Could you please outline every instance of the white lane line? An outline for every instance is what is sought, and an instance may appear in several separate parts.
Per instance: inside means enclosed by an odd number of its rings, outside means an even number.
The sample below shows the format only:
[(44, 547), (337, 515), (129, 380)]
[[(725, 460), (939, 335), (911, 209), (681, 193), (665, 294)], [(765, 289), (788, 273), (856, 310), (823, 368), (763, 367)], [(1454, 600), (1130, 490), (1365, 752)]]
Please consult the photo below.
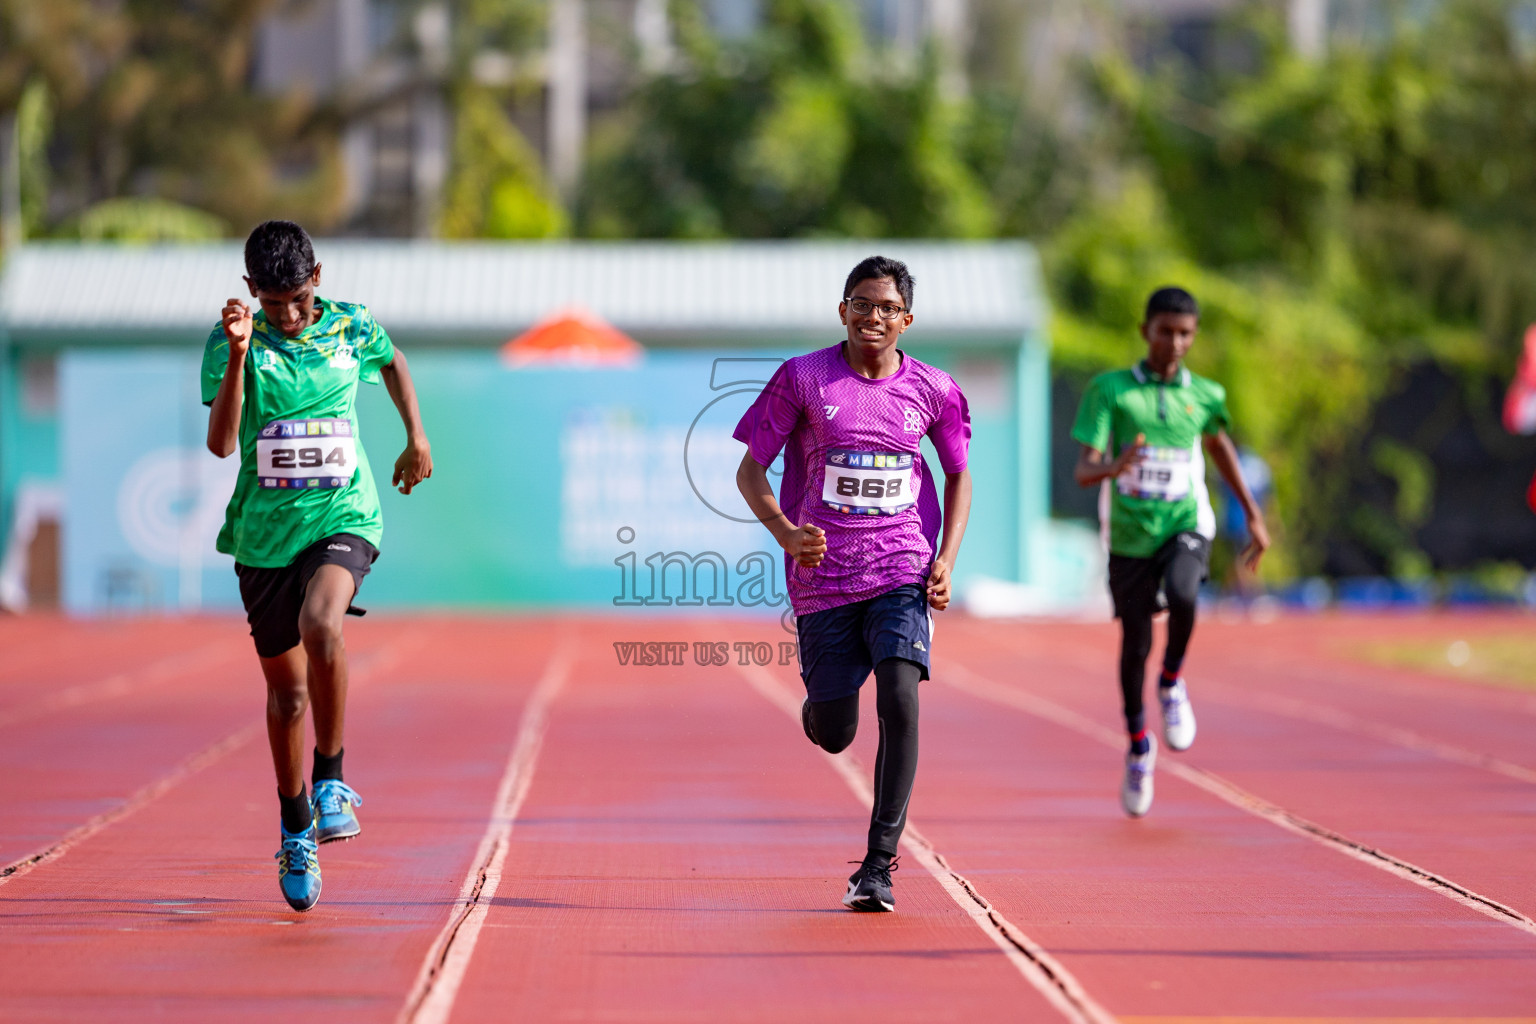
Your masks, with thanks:
[[(958, 906), (995, 943), (1023, 978), (1066, 1018), (1076, 1024), (1112, 1024), (1117, 1019), (1091, 998), (1068, 970), (988, 902), (968, 880), (952, 869), (916, 825), (909, 819), (901, 842), (906, 851), (928, 871)], [(763, 667), (748, 665), (739, 668), (754, 690), (800, 724), (800, 700), (776, 682), (775, 677)], [(848, 754), (823, 754), (866, 808), (873, 806), (873, 792), (860, 769)]]
[(249, 742), (261, 732), (264, 723), (258, 722), (244, 727), (180, 763), (166, 775), (134, 792), (122, 803), (110, 810), (92, 817), (51, 844), (0, 868), (0, 885), (22, 877), (38, 867), (58, 860), (79, 844), (142, 809), (194, 775), (212, 765)]
[(494, 897), (499, 886), (515, 820), (529, 791), (547, 726), (549, 708), (567, 680), (574, 660), (573, 645), (566, 641), (555, 651), (523, 709), (519, 729), (493, 804), (490, 820), (448, 919), (431, 946), (397, 1020), (403, 1024), (442, 1024), (448, 1020)]
[(0, 728), (97, 701), (117, 697), (201, 670), (210, 669), (237, 657), (237, 651), (226, 642), (218, 642), (158, 660), (138, 670), (116, 673), (100, 680), (66, 687), (39, 698), (0, 711)]
[(1536, 783), (1536, 770), (1425, 736), (1410, 729), (1370, 721), (1333, 707), (1271, 694), (1249, 693), (1238, 695), (1219, 692), (1207, 698), (1219, 704), (1243, 707), (1324, 725), (1389, 743), (1456, 763), (1487, 770), (1527, 783)]
[[(1160, 760), (1159, 769), (1181, 778), (1232, 805), (1281, 828), (1314, 841), (1354, 859), (1421, 886), (1487, 916), (1536, 936), (1536, 921), (1521, 912), (1417, 865), (1313, 822), (1269, 802), (1208, 771), (1166, 758)], [(1092, 738), (1118, 751), (1123, 750), (1125, 743), (1123, 735), (1049, 700), (990, 680), (950, 660), (946, 660), (944, 682), (983, 700), (1011, 706)]]
[[(179, 763), (165, 775), (130, 794), (121, 804), (89, 819), (49, 845), (0, 867), (0, 885), (25, 875), (45, 864), (55, 862), (86, 840), (121, 821), (162, 797), (188, 779), (216, 763), (245, 745), (264, 731), (264, 722), (258, 721), (242, 728)], [(382, 649), (376, 654), (360, 658), (352, 674), (353, 684), (362, 683), (397, 662), (401, 652), (419, 642), (419, 638), (411, 638)]]

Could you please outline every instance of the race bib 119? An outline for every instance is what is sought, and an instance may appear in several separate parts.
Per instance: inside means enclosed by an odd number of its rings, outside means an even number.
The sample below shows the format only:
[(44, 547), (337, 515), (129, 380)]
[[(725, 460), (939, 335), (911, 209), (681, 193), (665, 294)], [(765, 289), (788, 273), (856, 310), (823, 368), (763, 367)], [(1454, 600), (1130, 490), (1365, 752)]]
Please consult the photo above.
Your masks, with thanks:
[(1144, 446), (1144, 459), (1137, 465), (1129, 468), (1117, 478), (1117, 486), (1120, 494), (1132, 498), (1178, 502), (1189, 496), (1191, 487), (1192, 452), (1188, 449)]
[(264, 488), (340, 488), (350, 483), (357, 464), (356, 446), (351, 423), (348, 419), (275, 420), (261, 428), (257, 441), (257, 473), (259, 485)]
[(824, 504), (843, 513), (859, 515), (893, 515), (911, 508), (916, 502), (919, 483), (913, 453), (861, 452), (845, 450), (830, 450), (826, 459), (823, 495)]

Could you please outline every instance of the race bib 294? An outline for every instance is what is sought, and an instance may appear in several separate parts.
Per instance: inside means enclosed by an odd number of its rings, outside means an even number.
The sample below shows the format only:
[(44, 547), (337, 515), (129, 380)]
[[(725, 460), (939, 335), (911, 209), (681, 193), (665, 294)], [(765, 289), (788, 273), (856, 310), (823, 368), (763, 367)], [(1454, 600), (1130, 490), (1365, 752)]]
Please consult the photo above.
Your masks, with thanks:
[(273, 421), (262, 427), (257, 438), (257, 473), (259, 485), (264, 488), (339, 488), (349, 484), (357, 467), (356, 445), (350, 419), (318, 419)]

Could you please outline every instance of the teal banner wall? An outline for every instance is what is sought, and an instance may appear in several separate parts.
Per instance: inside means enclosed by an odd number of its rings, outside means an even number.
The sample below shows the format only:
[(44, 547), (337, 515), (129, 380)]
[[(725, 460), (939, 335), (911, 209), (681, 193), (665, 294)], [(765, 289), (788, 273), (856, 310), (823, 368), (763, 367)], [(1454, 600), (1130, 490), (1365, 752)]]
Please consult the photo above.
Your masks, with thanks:
[[(385, 522), (382, 555), (359, 600), (364, 607), (563, 607), (780, 613), (784, 589), (781, 554), (765, 529), (751, 519), (733, 484), (743, 448), (729, 433), (785, 353), (756, 351), (653, 352), (634, 367), (609, 369), (509, 369), (488, 351), (420, 352), (410, 356), (434, 456), (435, 474), (410, 496), (381, 490)], [(232, 482), (235, 460), (217, 460), (203, 449), (207, 413), (198, 401), (195, 354), (139, 351), (131, 353), (68, 352), (60, 368), (63, 471), (66, 497), (65, 604), (71, 612), (239, 607), (231, 560), (212, 551)], [(1018, 562), (1018, 399), (1014, 352), (913, 349), (957, 376), (973, 404), (975, 507), (956, 579), (960, 587), (973, 573), (1007, 577)], [(360, 402), (361, 434), (382, 489), (404, 441), (403, 429), (383, 387), (364, 387)]]

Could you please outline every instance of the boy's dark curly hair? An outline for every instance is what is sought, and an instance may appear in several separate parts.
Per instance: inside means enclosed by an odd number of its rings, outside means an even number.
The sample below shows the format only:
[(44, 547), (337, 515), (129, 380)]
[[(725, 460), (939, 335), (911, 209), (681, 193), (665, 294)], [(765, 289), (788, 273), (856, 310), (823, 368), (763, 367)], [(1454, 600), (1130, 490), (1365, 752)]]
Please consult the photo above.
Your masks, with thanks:
[(299, 224), (285, 220), (269, 220), (257, 226), (245, 242), (244, 257), (247, 274), (258, 291), (288, 292), (300, 287), (313, 275), (316, 265), (311, 239)]
[(913, 292), (915, 280), (904, 262), (881, 256), (871, 256), (858, 263), (848, 276), (844, 288), (843, 294), (845, 298), (852, 293), (853, 288), (862, 281), (872, 279), (891, 278), (906, 307), (910, 312), (913, 302)]
[(1193, 295), (1182, 288), (1174, 286), (1164, 286), (1154, 291), (1148, 298), (1144, 319), (1149, 322), (1156, 314), (1165, 313), (1199, 316), (1199, 306)]

